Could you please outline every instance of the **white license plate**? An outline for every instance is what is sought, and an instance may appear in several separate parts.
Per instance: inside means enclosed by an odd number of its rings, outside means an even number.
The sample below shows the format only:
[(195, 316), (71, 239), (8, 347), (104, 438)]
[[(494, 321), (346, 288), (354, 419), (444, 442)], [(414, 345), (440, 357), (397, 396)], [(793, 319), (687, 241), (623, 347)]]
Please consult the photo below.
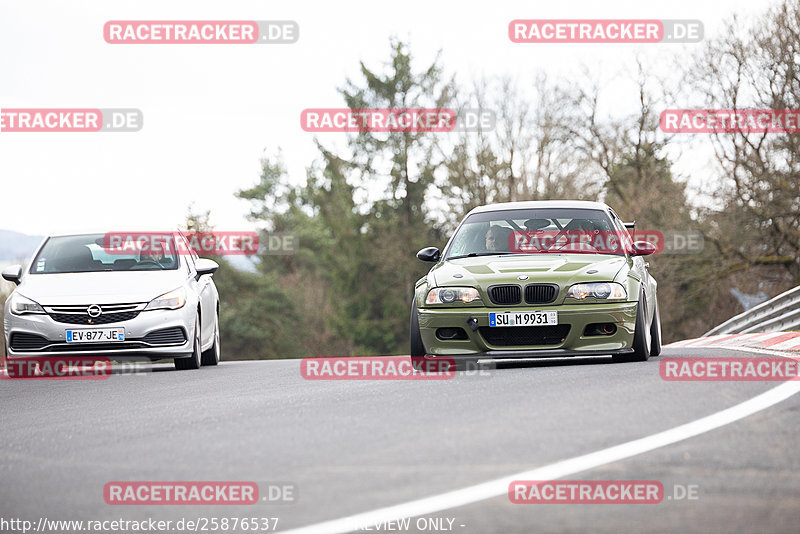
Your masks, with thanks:
[(125, 328), (99, 328), (97, 329), (66, 330), (66, 343), (98, 343), (121, 342), (125, 340)]
[(489, 313), (489, 326), (494, 327), (523, 326), (554, 325), (558, 324), (557, 311), (537, 311), (535, 312), (521, 312)]

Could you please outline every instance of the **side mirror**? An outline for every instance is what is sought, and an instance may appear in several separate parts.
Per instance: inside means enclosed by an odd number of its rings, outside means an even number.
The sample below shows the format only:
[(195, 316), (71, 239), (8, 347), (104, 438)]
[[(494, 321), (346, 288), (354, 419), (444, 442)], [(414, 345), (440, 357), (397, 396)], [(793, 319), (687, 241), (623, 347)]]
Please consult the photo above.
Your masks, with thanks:
[(2, 278), (6, 280), (14, 283), (19, 286), (22, 274), (22, 269), (21, 265), (12, 265), (5, 268), (2, 272)]
[(649, 242), (645, 241), (635, 241), (632, 245), (631, 255), (638, 256), (643, 256), (653, 254), (656, 250), (656, 246)]
[(441, 254), (438, 248), (434, 247), (428, 247), (419, 251), (416, 256), (420, 260), (426, 262), (437, 262), (441, 259)]
[(196, 279), (198, 279), (204, 275), (212, 275), (218, 270), (219, 266), (215, 261), (207, 259), (201, 258), (196, 260), (195, 264), (196, 272), (197, 272)]

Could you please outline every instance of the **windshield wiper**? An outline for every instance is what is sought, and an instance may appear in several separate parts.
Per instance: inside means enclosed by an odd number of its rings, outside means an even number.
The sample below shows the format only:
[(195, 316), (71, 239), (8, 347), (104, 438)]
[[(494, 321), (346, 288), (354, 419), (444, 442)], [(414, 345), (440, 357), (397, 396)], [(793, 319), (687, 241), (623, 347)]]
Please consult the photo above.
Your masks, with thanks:
[(465, 258), (469, 257), (488, 256), (496, 256), (513, 255), (516, 253), (506, 252), (483, 252), (479, 253), (473, 252), (465, 255), (451, 256), (446, 259), (448, 260)]

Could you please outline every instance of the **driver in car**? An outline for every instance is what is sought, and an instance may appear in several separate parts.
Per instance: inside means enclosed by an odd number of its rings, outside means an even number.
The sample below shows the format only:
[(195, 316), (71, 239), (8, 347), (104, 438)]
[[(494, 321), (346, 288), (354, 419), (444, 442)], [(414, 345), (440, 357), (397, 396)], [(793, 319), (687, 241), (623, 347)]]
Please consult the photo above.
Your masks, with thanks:
[(486, 250), (491, 252), (498, 251), (505, 252), (509, 251), (509, 237), (513, 231), (509, 228), (497, 225), (493, 225), (488, 230), (485, 237), (485, 246)]
[(149, 247), (140, 253), (139, 263), (154, 263), (163, 267), (163, 263), (166, 259), (163, 246), (161, 243), (154, 243)]

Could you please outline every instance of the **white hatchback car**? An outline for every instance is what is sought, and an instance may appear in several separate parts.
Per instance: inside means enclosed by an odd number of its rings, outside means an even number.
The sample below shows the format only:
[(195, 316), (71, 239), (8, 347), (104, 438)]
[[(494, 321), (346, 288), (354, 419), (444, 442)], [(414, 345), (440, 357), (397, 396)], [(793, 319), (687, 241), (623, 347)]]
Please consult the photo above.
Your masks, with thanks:
[(5, 342), (8, 358), (90, 356), (120, 360), (146, 358), (151, 360), (174, 359), (176, 369), (196, 369), (203, 365), (216, 365), (220, 358), (219, 321), (219, 296), (211, 275), (219, 268), (215, 261), (197, 258), (179, 232), (170, 233), (173, 243), (156, 253), (110, 251), (104, 244), (104, 234), (58, 235), (47, 237), (38, 248), (25, 272), (19, 264), (6, 268), (1, 277), (18, 285), (6, 301), (4, 314)]

